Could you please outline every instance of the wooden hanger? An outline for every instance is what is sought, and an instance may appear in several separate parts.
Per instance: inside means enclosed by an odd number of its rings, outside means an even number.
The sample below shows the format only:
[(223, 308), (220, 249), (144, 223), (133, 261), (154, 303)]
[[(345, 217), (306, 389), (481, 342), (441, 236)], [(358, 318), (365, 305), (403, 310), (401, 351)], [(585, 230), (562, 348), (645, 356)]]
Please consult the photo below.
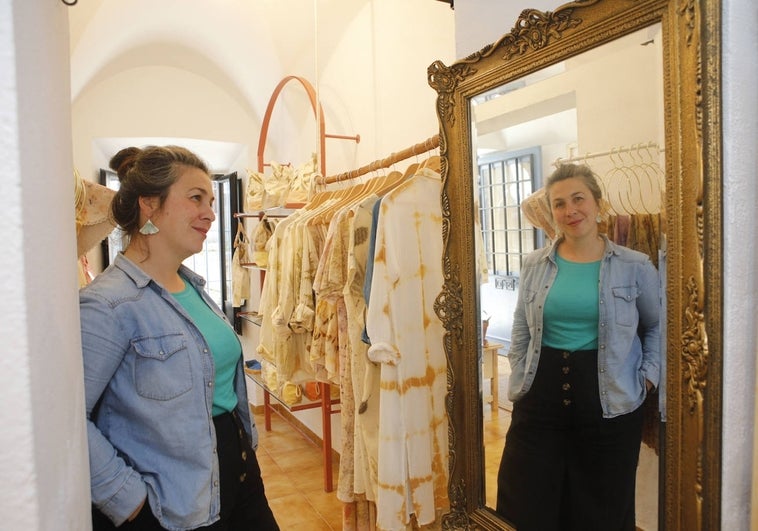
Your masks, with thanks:
[(407, 179), (405, 173), (397, 171), (393, 171), (385, 178), (380, 187), (372, 191), (378, 196), (383, 196), (403, 182)]
[(439, 173), (441, 172), (441, 157), (437, 155), (433, 155), (428, 158), (422, 162), (422, 164), (419, 169), (422, 168), (427, 168)]
[(346, 193), (338, 198), (336, 202), (323, 212), (314, 217), (312, 223), (315, 224), (325, 224), (329, 223), (336, 212), (366, 196), (371, 186), (371, 181), (367, 181), (362, 183), (354, 185), (346, 189)]
[(309, 202), (304, 205), (303, 210), (312, 210), (318, 207), (328, 200), (333, 199), (337, 191), (333, 190), (318, 192)]

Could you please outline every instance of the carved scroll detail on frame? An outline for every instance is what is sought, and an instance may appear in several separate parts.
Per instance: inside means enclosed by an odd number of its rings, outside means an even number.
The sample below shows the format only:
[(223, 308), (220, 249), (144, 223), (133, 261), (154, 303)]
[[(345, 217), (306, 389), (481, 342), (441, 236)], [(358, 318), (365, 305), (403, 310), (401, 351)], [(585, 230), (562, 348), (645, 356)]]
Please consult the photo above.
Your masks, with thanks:
[[(445, 282), (442, 291), (435, 300), (434, 307), (435, 312), (442, 322), (446, 330), (443, 344), (448, 365), (447, 382), (446, 409), (449, 415), (453, 414), (455, 398), (455, 375), (451, 367), (451, 355), (453, 351), (453, 343), (459, 346), (462, 336), (463, 329), (462, 325), (463, 307), (462, 290), (458, 275), (458, 267), (453, 267), (446, 252), (443, 264)], [(465, 482), (462, 478), (457, 484), (451, 481), (448, 487), (448, 493), (450, 504), (450, 511), (443, 517), (442, 526), (443, 530), (451, 530), (468, 529), (469, 518), (466, 509), (467, 505)], [(458, 435), (452, 423), (448, 423), (449, 455), (448, 467), (452, 478), (454, 470), (459, 466), (456, 439)], [(443, 229), (443, 240), (446, 246), (449, 242), (449, 231)], [(449, 221), (449, 211), (446, 215), (443, 207), (443, 228)], [(444, 199), (447, 193), (443, 192)]]
[(685, 311), (685, 326), (682, 338), (682, 355), (685, 363), (684, 378), (686, 383), (689, 409), (690, 415), (697, 414), (698, 418), (702, 416), (703, 391), (707, 385), (708, 362), (708, 348), (704, 320), (704, 315), (701, 304), (701, 296), (698, 283), (693, 276), (687, 280), (686, 289), (689, 295)]
[(677, 11), (680, 15), (685, 16), (686, 22), (686, 42), (687, 46), (691, 46), (693, 41), (695, 28), (696, 28), (696, 13), (695, 0), (683, 0)]
[[(581, 23), (581, 19), (571, 18), (573, 9), (569, 8), (553, 12), (544, 12), (532, 9), (523, 10), (513, 30), (497, 43), (494, 48), (503, 48), (503, 59), (508, 60), (517, 55), (521, 55), (530, 50), (538, 50), (549, 44), (552, 39), (560, 39), (566, 29), (576, 27)], [(593, 2), (583, 2), (587, 6)]]
[(685, 285), (688, 293), (688, 300), (685, 310), (685, 326), (682, 339), (682, 355), (684, 363), (684, 374), (690, 414), (695, 430), (697, 445), (693, 492), (695, 499), (697, 529), (702, 529), (704, 485), (703, 460), (705, 454), (704, 447), (704, 428), (705, 424), (704, 411), (705, 394), (707, 389), (709, 358), (709, 352), (702, 301), (701, 284), (694, 277), (690, 277)]
[(478, 71), (465, 63), (457, 63), (448, 67), (438, 60), (428, 67), (427, 71), (428, 81), (429, 85), (438, 92), (437, 108), (440, 119), (448, 122), (452, 125), (455, 121), (453, 96), (459, 82), (472, 75)]
[(465, 485), (462, 480), (458, 485), (451, 483), (448, 490), (450, 498), (450, 512), (443, 516), (442, 521), (442, 529), (445, 531), (454, 531), (471, 529), (471, 523), (466, 510), (466, 504)]

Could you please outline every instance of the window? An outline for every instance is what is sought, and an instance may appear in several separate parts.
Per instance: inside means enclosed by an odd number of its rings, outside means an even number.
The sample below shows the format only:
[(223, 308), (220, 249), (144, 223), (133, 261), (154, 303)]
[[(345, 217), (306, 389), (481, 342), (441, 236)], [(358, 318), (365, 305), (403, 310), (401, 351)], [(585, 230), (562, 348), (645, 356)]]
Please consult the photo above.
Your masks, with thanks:
[(518, 277), (520, 270), (523, 256), (542, 244), (542, 237), (526, 218), (520, 209), (521, 201), (539, 187), (535, 173), (539, 165), (539, 150), (535, 148), (527, 151), (489, 155), (479, 159), (479, 205), (483, 244), (489, 272), (496, 277)]
[(521, 202), (540, 186), (539, 171), (540, 166), (540, 148), (515, 152), (499, 152), (478, 158), (479, 197), (479, 211), (482, 233), (483, 253), (487, 259), (488, 281), (480, 286), (482, 319), (488, 320), (487, 339), (510, 346), (512, 321), (518, 294), (518, 280), (524, 255), (544, 244), (544, 235), (541, 230), (535, 229), (520, 210)]

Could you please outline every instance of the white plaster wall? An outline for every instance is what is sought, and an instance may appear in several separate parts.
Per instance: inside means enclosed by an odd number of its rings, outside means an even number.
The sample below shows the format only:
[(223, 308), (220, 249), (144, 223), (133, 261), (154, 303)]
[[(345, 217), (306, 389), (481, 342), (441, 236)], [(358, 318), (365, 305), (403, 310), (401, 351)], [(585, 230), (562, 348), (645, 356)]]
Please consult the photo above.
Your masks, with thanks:
[(758, 55), (758, 36), (755, 30), (758, 24), (758, 7), (755, 3), (738, 0), (722, 0), (722, 70), (723, 110), (724, 244), (724, 299), (723, 320), (724, 324), (723, 409), (722, 530), (750, 530), (750, 514), (753, 467), (754, 413), (756, 390), (756, 366), (758, 319), (756, 312), (758, 253), (755, 215), (758, 202), (758, 149), (758, 67), (755, 59)]
[(23, 0), (0, 1), (0, 80), (0, 155), (6, 167), (0, 183), (0, 195), (4, 201), (4, 221), (0, 225), (0, 237), (5, 251), (0, 259), (0, 303), (2, 350), (0, 357), (0, 395), (2, 399), (0, 442), (0, 525), (3, 529), (56, 530), (89, 528), (88, 458), (86, 453), (78, 313), (72, 310), (77, 305), (75, 236), (72, 169), (67, 15), (65, 6), (58, 2), (27, 2)]
[(15, 64), (15, 33), (18, 29), (10, 2), (1, 2), (0, 10), (0, 69), (3, 73), (0, 88), (0, 121), (2, 128), (0, 139), (0, 158), (5, 161), (6, 177), (0, 180), (0, 196), (6, 200), (5, 222), (0, 224), (0, 238), (5, 244), (5, 252), (0, 254), (0, 287), (3, 295), (0, 299), (0, 311), (4, 317), (0, 322), (0, 334), (3, 338), (0, 360), (0, 393), (6, 406), (0, 410), (0, 420), (5, 428), (0, 433), (0, 469), (5, 480), (0, 487), (0, 514), (12, 516), (10, 522), (16, 527), (33, 529), (37, 524), (35, 466), (33, 452), (32, 408), (28, 397), (30, 382), (30, 365), (27, 356), (29, 345), (27, 334), (18, 332), (27, 328), (27, 309), (24, 300), (23, 243), (23, 224), (21, 198), (21, 166), (19, 158), (20, 139)]
[[(213, 79), (200, 76), (191, 71), (170, 66), (141, 66), (119, 72), (87, 87), (72, 106), (75, 165), (85, 178), (96, 180), (99, 171), (113, 154), (96, 153), (96, 141), (103, 138), (124, 137), (181, 137), (248, 145), (245, 154), (252, 157), (256, 146), (250, 140), (258, 136), (258, 121), (249, 107), (245, 107)], [(224, 171), (230, 168), (213, 168)]]

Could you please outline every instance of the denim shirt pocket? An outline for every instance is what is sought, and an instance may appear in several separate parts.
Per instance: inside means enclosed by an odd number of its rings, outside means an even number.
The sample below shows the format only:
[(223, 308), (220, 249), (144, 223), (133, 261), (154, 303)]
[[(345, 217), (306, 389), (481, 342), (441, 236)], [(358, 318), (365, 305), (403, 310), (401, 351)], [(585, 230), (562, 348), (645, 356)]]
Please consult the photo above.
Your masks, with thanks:
[(523, 290), (522, 298), (524, 306), (527, 323), (530, 327), (533, 326), (536, 317), (535, 306), (535, 302), (537, 291), (525, 287), (523, 288), (519, 288)]
[(637, 322), (637, 315), (636, 300), (638, 296), (638, 291), (636, 286), (621, 286), (612, 288), (615, 316), (615, 320), (617, 324), (625, 326), (635, 326)]
[(137, 393), (144, 398), (159, 400), (171, 400), (189, 391), (192, 386), (192, 377), (189, 352), (183, 334), (169, 334), (156, 337), (147, 337), (133, 340), (132, 344), (136, 353), (135, 368), (135, 384)]

